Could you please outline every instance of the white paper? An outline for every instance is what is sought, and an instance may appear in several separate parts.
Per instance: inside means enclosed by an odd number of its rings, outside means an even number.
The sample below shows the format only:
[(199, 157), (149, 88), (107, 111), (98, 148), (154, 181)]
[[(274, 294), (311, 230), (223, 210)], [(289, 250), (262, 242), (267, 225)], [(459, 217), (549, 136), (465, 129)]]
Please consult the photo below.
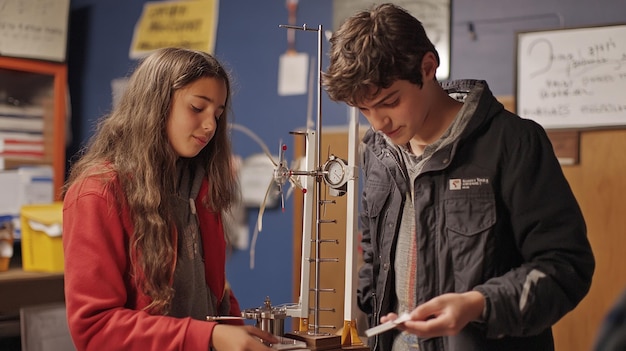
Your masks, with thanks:
[[(261, 153), (251, 155), (244, 159), (239, 173), (242, 196), (242, 203), (247, 207), (261, 207), (264, 200), (266, 208), (271, 208), (277, 205), (279, 195), (275, 188), (273, 179), (274, 165), (267, 155)], [(268, 187), (272, 187), (268, 194), (267, 192)], [(279, 159), (275, 154), (272, 158)]]
[(112, 99), (112, 103), (113, 107), (117, 106), (119, 102), (121, 97), (126, 90), (128, 83), (128, 78), (126, 77), (122, 77), (120, 78), (116, 78), (111, 81)]
[(67, 34), (70, 0), (47, 0), (31, 1), (19, 0), (17, 1), (0, 1), (0, 55), (5, 56), (39, 59), (62, 62), (66, 59)]
[(307, 84), (308, 66), (309, 58), (307, 53), (288, 53), (280, 56), (279, 62), (278, 93), (281, 96), (306, 94), (307, 90)]
[(370, 337), (384, 332), (396, 328), (400, 324), (410, 320), (410, 316), (408, 313), (404, 313), (396, 319), (392, 321), (387, 322), (366, 330), (365, 332), (367, 337)]

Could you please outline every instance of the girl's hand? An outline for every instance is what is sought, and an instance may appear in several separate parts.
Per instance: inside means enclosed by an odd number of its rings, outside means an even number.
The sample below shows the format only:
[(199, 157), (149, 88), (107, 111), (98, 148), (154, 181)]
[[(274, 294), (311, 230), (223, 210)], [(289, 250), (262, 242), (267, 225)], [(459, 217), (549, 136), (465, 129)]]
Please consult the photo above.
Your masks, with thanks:
[(269, 351), (273, 349), (263, 344), (263, 342), (270, 343), (276, 343), (279, 341), (276, 336), (253, 326), (236, 326), (221, 324), (219, 324), (214, 327), (211, 340), (212, 346), (216, 351)]

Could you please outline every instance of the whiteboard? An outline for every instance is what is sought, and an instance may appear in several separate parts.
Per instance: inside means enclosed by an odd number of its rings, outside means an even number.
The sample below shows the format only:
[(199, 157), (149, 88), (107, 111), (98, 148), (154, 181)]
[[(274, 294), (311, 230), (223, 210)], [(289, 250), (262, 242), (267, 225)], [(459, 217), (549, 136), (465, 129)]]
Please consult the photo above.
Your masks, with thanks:
[(6, 56), (37, 59), (60, 62), (65, 61), (70, 0), (0, 0), (0, 56)]
[(534, 120), (547, 129), (592, 128), (626, 126), (626, 64), (626, 25), (611, 25), (599, 27), (579, 28), (518, 33), (517, 38), (516, 106), (516, 111), (520, 116)]

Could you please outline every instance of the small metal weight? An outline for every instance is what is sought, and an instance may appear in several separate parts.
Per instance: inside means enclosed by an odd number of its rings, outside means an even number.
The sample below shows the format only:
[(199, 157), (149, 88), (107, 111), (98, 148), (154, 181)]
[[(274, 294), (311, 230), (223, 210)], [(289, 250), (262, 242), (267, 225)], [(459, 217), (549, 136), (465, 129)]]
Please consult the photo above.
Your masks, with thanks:
[(284, 323), (286, 316), (286, 310), (280, 308), (272, 307), (269, 296), (267, 296), (263, 306), (242, 311), (242, 316), (243, 318), (256, 320), (256, 327), (260, 329), (268, 332), (276, 336), (284, 336)]

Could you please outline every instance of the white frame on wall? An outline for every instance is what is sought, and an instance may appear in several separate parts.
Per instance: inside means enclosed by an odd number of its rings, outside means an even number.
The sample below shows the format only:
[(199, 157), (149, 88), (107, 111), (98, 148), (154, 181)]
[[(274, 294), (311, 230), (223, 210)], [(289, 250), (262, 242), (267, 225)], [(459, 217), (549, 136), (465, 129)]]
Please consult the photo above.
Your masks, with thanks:
[(517, 34), (516, 93), (516, 111), (520, 116), (534, 120), (547, 129), (572, 129), (626, 126), (626, 103), (622, 95), (626, 89), (626, 24), (539, 31), (523, 32)]

